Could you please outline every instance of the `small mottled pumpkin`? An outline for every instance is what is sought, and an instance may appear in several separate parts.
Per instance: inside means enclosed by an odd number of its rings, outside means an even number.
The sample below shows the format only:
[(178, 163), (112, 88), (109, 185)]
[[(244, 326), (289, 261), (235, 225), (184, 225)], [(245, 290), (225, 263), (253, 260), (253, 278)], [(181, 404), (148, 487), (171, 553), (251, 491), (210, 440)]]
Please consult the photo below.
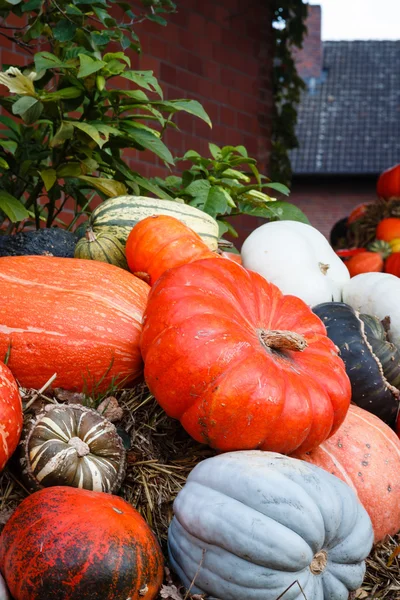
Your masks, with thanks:
[(275, 600), (287, 597), (293, 600), (348, 600), (349, 592), (361, 586), (365, 571), (365, 560), (372, 546), (373, 534), (370, 518), (351, 488), (338, 478), (315, 466), (305, 462), (270, 452), (246, 451), (223, 454), (204, 460), (193, 469), (174, 502), (174, 516), (168, 532), (169, 562), (186, 588), (191, 587), (191, 594), (208, 594), (213, 597), (234, 600)]
[(110, 493), (118, 491), (125, 473), (126, 453), (121, 439), (114, 425), (96, 411), (80, 405), (49, 405), (43, 413), (37, 416), (31, 425), (23, 443), (23, 455), (21, 460), (24, 472), (30, 483), (36, 489), (51, 486), (63, 485)]
[(300, 298), (283, 295), (278, 288), (256, 273), (248, 271), (231, 260), (212, 258), (198, 261), (169, 270), (153, 286), (145, 313), (141, 347), (145, 363), (145, 378), (151, 391), (169, 416), (179, 419), (189, 434), (197, 440), (222, 451), (258, 448), (289, 453), (300, 447), (304, 450), (317, 446), (337, 429), (345, 417), (350, 401), (351, 389), (344, 365), (322, 322)]
[(5, 464), (14, 452), (18, 444), (21, 435), (23, 419), (22, 412), (22, 404), (18, 386), (10, 370), (4, 363), (0, 361), (0, 457), (0, 471), (4, 468)]
[(14, 600), (127, 600), (154, 600), (161, 585), (163, 576), (163, 557), (157, 541), (147, 524), (137, 511), (121, 498), (107, 494), (74, 488), (59, 486), (44, 489), (32, 494), (23, 500), (6, 524), (0, 536), (0, 567)]
[(200, 236), (176, 218), (165, 215), (155, 215), (144, 219), (135, 225), (129, 235), (126, 244), (126, 255), (130, 271), (135, 275), (151, 285), (168, 269), (204, 258), (216, 256), (207, 246)]
[(400, 441), (395, 433), (376, 416), (352, 404), (343, 423), (333, 436), (309, 453), (296, 456), (301, 459), (313, 463), (338, 477), (355, 489), (361, 502), (371, 518), (376, 542), (380, 541), (387, 535), (395, 535), (400, 529)]
[(314, 306), (313, 310), (323, 322), (329, 337), (340, 350), (340, 355), (346, 366), (346, 371), (350, 379), (352, 390), (352, 401), (362, 408), (376, 415), (393, 428), (399, 408), (399, 390), (396, 386), (400, 384), (400, 354), (396, 346), (387, 341), (385, 332), (379, 320), (369, 315), (360, 315), (350, 306), (344, 303), (330, 302)]
[(400, 199), (400, 164), (398, 164), (393, 166), (381, 173), (378, 179), (376, 189), (378, 197), (379, 197), (385, 200)]
[(114, 236), (107, 232), (102, 232), (95, 234), (92, 228), (88, 225), (85, 236), (76, 243), (74, 256), (81, 259), (94, 260), (112, 264), (121, 268), (128, 270), (124, 245)]
[(389, 217), (381, 220), (378, 224), (376, 230), (376, 240), (382, 240), (388, 242), (396, 238), (400, 237), (400, 218), (393, 217)]
[(0, 257), (0, 281), (1, 295), (0, 326), (0, 356), (4, 357), (10, 348), (8, 365), (22, 387), (40, 389), (56, 373), (56, 378), (53, 385), (67, 390), (92, 392), (107, 390), (111, 383), (120, 385), (129, 383), (141, 375), (143, 366), (139, 345), (143, 314), (147, 301), (149, 286), (128, 272), (108, 264), (80, 259), (37, 256)]

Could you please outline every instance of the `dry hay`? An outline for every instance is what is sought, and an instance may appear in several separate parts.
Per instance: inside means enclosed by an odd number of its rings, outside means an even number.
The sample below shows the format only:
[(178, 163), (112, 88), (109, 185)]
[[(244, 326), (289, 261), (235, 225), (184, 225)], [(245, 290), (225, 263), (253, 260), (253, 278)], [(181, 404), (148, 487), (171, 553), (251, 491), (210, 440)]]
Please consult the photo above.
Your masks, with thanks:
[[(120, 494), (141, 513), (152, 528), (160, 541), (165, 554), (168, 525), (172, 516), (172, 503), (190, 472), (198, 462), (215, 454), (211, 449), (194, 441), (175, 420), (169, 418), (159, 406), (143, 383), (134, 389), (113, 393), (123, 411), (123, 416), (116, 426), (127, 448), (127, 474)], [(400, 555), (389, 560), (396, 548), (400, 547), (400, 534), (387, 539), (374, 548), (367, 560), (367, 570), (363, 586), (350, 596), (350, 600), (400, 600)], [(21, 478), (17, 459), (15, 455), (0, 476), (0, 530), (14, 510), (28, 493)], [(79, 394), (61, 393), (57, 394), (44, 392), (39, 394), (33, 390), (22, 390), (26, 420), (42, 410), (43, 405), (60, 401), (79, 402), (96, 407), (104, 398), (89, 399)], [(200, 600), (200, 596), (192, 596), (186, 593), (166, 567), (164, 583), (157, 600)], [(286, 600), (283, 594), (280, 600)]]

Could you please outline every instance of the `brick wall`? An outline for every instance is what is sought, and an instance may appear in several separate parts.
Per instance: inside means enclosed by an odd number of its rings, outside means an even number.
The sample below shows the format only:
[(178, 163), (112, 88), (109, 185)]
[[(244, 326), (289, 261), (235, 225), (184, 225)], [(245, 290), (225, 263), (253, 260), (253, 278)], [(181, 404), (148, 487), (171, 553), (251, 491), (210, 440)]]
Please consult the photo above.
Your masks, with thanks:
[(330, 232), (334, 224), (341, 219), (349, 215), (353, 208), (359, 204), (376, 200), (376, 179), (372, 177), (359, 178), (333, 177), (322, 178), (314, 177), (302, 178), (298, 177), (293, 180), (290, 201), (297, 205), (308, 217), (312, 225), (320, 231), (329, 239)]
[[(264, 0), (179, 0), (177, 14), (168, 16), (168, 25), (164, 27), (151, 23), (145, 23), (137, 27), (143, 50), (143, 57), (132, 56), (133, 68), (153, 70), (165, 93), (165, 99), (192, 98), (201, 102), (209, 114), (213, 123), (212, 131), (203, 121), (187, 115), (179, 115), (176, 120), (182, 132), (168, 130), (165, 140), (172, 153), (179, 156), (189, 149), (194, 149), (203, 154), (208, 154), (208, 141), (221, 145), (245, 145), (251, 155), (258, 159), (260, 170), (266, 174), (270, 147), (270, 135), (272, 98), (271, 81), (271, 13), (269, 3)], [(132, 149), (126, 155), (132, 167), (145, 176), (165, 175), (168, 171), (160, 160), (149, 152), (138, 152)], [(14, 43), (2, 38), (0, 59), (3, 64), (23, 65), (27, 61)], [(241, 240), (255, 225), (255, 219), (243, 219)]]
[(314, 78), (318, 79), (321, 75), (323, 63), (323, 52), (321, 36), (321, 6), (317, 5), (308, 5), (308, 14), (306, 22), (307, 31), (306, 36), (303, 42), (303, 46), (301, 50), (295, 49), (293, 54), (299, 74), (304, 79)]

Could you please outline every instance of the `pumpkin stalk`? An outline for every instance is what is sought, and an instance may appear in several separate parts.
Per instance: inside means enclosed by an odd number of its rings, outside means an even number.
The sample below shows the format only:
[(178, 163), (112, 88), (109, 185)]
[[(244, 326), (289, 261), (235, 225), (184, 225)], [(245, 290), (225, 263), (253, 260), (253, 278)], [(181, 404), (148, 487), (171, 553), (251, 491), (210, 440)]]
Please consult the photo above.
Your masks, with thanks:
[(90, 454), (90, 449), (88, 445), (88, 444), (78, 437), (73, 437), (68, 440), (68, 445), (71, 446), (76, 450), (79, 457), (82, 457), (87, 455)]
[(315, 554), (309, 568), (314, 575), (318, 575), (322, 573), (325, 569), (327, 565), (328, 560), (327, 557), (327, 552), (323, 550), (322, 550)]
[(95, 234), (93, 230), (89, 225), (86, 230), (85, 236), (87, 241), (90, 242), (95, 242), (97, 239)]
[(292, 331), (280, 330), (259, 330), (259, 339), (264, 347), (276, 350), (302, 351), (308, 346), (306, 339), (301, 335)]

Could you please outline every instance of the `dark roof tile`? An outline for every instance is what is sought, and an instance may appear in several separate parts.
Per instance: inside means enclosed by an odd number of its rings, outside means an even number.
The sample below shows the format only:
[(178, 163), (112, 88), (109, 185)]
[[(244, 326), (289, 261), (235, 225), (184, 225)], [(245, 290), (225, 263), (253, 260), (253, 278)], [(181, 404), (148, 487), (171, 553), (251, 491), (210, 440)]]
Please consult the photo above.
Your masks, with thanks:
[(341, 41), (337, 42), (323, 42), (323, 76), (315, 84), (314, 92), (310, 88), (303, 94), (298, 113), (297, 134), (300, 147), (290, 152), (293, 173), (298, 174), (377, 174), (400, 161), (400, 41)]

